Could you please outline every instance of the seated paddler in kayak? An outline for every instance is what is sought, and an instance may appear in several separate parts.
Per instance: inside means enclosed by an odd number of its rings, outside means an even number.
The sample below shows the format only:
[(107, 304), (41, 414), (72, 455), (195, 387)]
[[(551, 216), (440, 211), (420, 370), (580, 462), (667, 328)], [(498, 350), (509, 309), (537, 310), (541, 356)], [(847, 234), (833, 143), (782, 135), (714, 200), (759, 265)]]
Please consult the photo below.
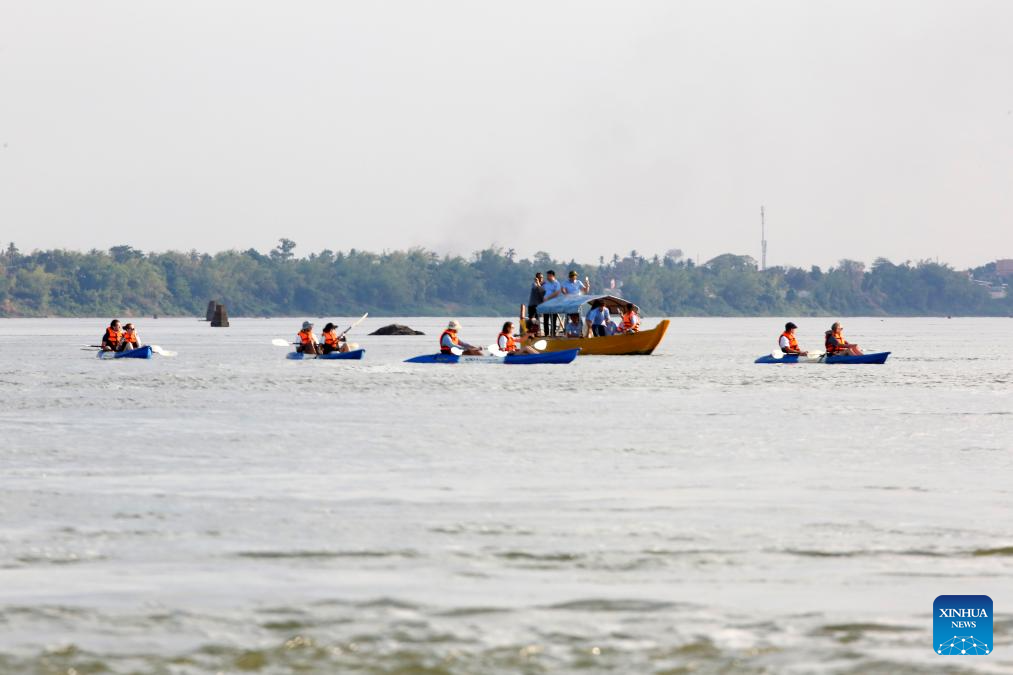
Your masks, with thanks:
[(320, 345), (322, 355), (334, 352), (345, 352), (349, 351), (349, 347), (343, 335), (338, 335), (337, 328), (333, 323), (329, 322), (324, 327), (322, 335), (325, 341)]
[(308, 321), (303, 321), (302, 328), (297, 335), (299, 341), (296, 346), (296, 351), (305, 354), (318, 354), (322, 353), (322, 346), (318, 344), (315, 336), (313, 332), (313, 324)]
[(842, 333), (843, 327), (839, 322), (835, 322), (825, 334), (825, 345), (827, 356), (847, 354), (854, 355), (861, 355), (864, 353), (857, 344), (850, 343), (844, 338)]
[(109, 351), (114, 352), (121, 351), (122, 347), (122, 337), (123, 333), (119, 319), (114, 319), (106, 329), (102, 337), (100, 346), (102, 351)]
[(120, 347), (119, 351), (125, 351), (140, 348), (141, 345), (135, 328), (131, 322), (124, 325), (120, 340)]
[(798, 326), (792, 322), (786, 322), (784, 331), (779, 338), (779, 345), (781, 352), (785, 354), (806, 356), (809, 353), (800, 349), (794, 333)]
[(457, 334), (461, 328), (460, 322), (456, 320), (451, 320), (446, 328), (441, 335), (439, 340), (440, 352), (444, 354), (451, 354), (455, 348), (460, 349), (464, 355), (478, 356), (483, 354), (481, 348), (462, 342)]
[[(497, 346), (500, 351), (506, 353), (514, 353), (537, 354), (539, 352), (530, 346), (521, 346), (513, 335), (514, 325), (509, 321), (504, 323), (501, 331), (497, 338)], [(537, 322), (534, 322), (534, 328), (537, 335)]]

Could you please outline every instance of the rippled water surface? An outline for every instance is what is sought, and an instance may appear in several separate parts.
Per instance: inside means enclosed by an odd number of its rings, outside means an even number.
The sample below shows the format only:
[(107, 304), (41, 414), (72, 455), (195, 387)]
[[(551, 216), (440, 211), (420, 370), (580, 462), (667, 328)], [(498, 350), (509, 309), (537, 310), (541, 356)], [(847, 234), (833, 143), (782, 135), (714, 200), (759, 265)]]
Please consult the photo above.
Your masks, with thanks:
[[(290, 362), (269, 340), (293, 335), (301, 320), (236, 319), (227, 330), (189, 319), (139, 320), (142, 339), (179, 352), (174, 359), (100, 361), (79, 348), (100, 336), (104, 320), (0, 320), (0, 673), (340, 672), (345, 673), (607, 672), (626, 673), (884, 673), (1013, 672), (1013, 319), (850, 319), (845, 334), (869, 349), (894, 351), (885, 366), (754, 365), (751, 360), (773, 347), (780, 322), (757, 319), (675, 319), (660, 351), (651, 357), (581, 357), (570, 366), (407, 365), (403, 358), (432, 351), (441, 324), (433, 318), (399, 319), (428, 333), (423, 337), (369, 337), (366, 333), (390, 320), (369, 319), (353, 335), (368, 351), (362, 362)], [(937, 594), (989, 594), (995, 602), (995, 652), (987, 657), (937, 658), (931, 647), (931, 606)], [(466, 341), (490, 344), (500, 326), (492, 319), (464, 319)], [(802, 345), (815, 345), (828, 319), (798, 320)]]

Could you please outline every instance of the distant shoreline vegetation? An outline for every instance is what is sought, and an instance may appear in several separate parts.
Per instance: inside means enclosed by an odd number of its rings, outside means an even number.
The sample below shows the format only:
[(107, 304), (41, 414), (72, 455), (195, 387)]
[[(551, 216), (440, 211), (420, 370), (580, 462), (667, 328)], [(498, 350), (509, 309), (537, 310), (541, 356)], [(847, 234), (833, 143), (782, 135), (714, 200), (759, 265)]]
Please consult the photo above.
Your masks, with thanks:
[(571, 268), (591, 278), (592, 293), (610, 292), (634, 300), (647, 316), (939, 316), (1013, 316), (1013, 296), (1002, 296), (1004, 279), (997, 277), (994, 263), (963, 272), (931, 261), (896, 264), (880, 257), (867, 269), (864, 263), (844, 259), (827, 270), (773, 267), (761, 272), (753, 258), (725, 253), (699, 266), (676, 250), (646, 259), (635, 251), (589, 264), (554, 259), (546, 252), (520, 260), (512, 249), (490, 247), (466, 257), (444, 256), (419, 248), (384, 253), (323, 251), (297, 258), (293, 241), (284, 239), (266, 255), (252, 249), (211, 254), (191, 252), (146, 253), (125, 245), (102, 251), (45, 250), (24, 254), (12, 243), (0, 255), (0, 317), (159, 316), (203, 316), (209, 299), (225, 303), (231, 316), (297, 316), (354, 315), (368, 310), (372, 315), (482, 315), (512, 317), (527, 300), (533, 272), (553, 269), (563, 277)]

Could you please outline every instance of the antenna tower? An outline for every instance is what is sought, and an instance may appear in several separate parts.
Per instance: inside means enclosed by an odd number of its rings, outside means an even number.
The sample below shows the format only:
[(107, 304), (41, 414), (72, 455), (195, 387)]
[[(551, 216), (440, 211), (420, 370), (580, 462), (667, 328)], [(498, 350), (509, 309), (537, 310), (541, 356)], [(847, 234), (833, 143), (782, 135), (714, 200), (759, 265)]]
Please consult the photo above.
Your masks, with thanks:
[(766, 270), (767, 264), (767, 242), (765, 236), (765, 213), (764, 208), (761, 204), (760, 212), (761, 216), (761, 271)]

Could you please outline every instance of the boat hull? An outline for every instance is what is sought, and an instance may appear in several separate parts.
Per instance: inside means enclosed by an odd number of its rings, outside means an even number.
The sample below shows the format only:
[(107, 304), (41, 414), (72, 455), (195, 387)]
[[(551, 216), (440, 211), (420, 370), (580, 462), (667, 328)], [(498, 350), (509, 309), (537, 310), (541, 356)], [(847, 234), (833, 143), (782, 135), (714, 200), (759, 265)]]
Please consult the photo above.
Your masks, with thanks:
[(487, 355), (479, 356), (461, 356), (441, 353), (417, 356), (406, 360), (405, 363), (441, 363), (446, 364), (469, 363), (501, 363), (509, 365), (562, 364), (572, 363), (580, 351), (579, 349), (572, 349), (549, 353), (527, 354), (509, 354), (503, 357)]
[[(534, 338), (537, 340), (545, 340), (547, 344), (543, 352), (560, 352), (579, 349), (582, 356), (591, 355), (649, 355), (655, 350), (665, 336), (670, 323), (669, 319), (663, 319), (653, 328), (633, 333), (608, 336), (581, 338), (547, 337)], [(530, 340), (524, 344), (529, 344), (535, 340)]]
[(292, 360), (312, 360), (316, 359), (323, 360), (362, 360), (366, 349), (356, 349), (345, 352), (332, 352), (328, 354), (313, 355), (311, 354), (304, 354), (300, 352), (291, 352), (286, 355), (286, 358)]
[(144, 346), (139, 348), (120, 352), (98, 351), (98, 359), (119, 359), (123, 358), (142, 359), (151, 359), (153, 355), (153, 351), (151, 346)]
[(811, 357), (800, 357), (796, 355), (785, 355), (779, 359), (769, 354), (757, 358), (753, 363), (762, 364), (776, 364), (817, 363), (834, 365), (855, 364), (881, 364), (885, 363), (891, 352), (881, 352), (858, 355), (843, 355)]

